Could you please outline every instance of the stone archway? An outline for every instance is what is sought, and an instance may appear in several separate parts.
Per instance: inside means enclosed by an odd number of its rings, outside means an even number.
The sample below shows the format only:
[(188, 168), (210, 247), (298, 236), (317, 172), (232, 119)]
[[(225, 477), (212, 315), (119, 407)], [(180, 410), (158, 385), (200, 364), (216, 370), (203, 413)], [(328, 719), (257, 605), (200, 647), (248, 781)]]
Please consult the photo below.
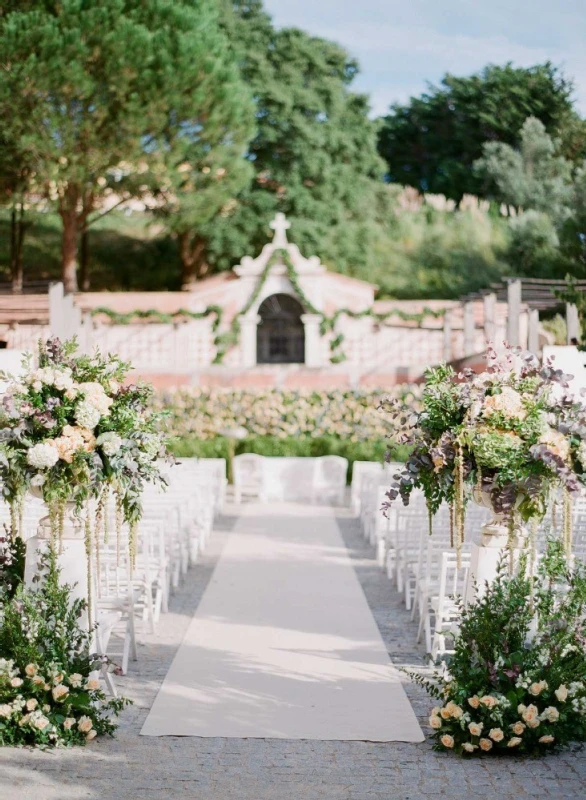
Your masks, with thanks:
[(271, 295), (263, 301), (258, 310), (259, 321), (257, 328), (257, 364), (268, 364), (305, 363), (305, 332), (302, 318), (304, 311), (300, 303), (292, 296), (280, 293)]

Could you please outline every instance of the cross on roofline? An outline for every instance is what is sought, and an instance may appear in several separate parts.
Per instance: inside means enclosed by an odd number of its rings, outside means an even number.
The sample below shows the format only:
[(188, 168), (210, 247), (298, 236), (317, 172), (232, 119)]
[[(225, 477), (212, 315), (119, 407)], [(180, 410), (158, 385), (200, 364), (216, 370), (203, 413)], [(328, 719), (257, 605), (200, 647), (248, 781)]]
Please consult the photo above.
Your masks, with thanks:
[(290, 224), (287, 220), (285, 215), (281, 212), (277, 212), (274, 219), (269, 224), (270, 228), (274, 230), (273, 245), (278, 248), (285, 248), (288, 244), (286, 232), (290, 227)]

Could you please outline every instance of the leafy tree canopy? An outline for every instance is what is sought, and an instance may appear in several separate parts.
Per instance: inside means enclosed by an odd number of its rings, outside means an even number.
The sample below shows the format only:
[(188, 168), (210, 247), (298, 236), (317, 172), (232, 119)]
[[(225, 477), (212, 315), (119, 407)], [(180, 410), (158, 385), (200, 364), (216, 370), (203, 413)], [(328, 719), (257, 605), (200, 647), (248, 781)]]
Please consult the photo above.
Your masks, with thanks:
[(476, 174), (486, 177), (495, 188), (493, 195), (497, 200), (520, 209), (532, 209), (550, 214), (553, 219), (562, 222), (569, 216), (573, 193), (571, 185), (571, 164), (562, 156), (556, 154), (556, 142), (548, 135), (542, 121), (530, 116), (521, 127), (519, 148), (500, 142), (488, 142), (483, 145), (483, 156), (474, 163)]
[(517, 144), (520, 130), (527, 117), (532, 116), (541, 121), (549, 134), (562, 137), (562, 143), (569, 158), (581, 159), (586, 153), (586, 128), (573, 109), (571, 97), (573, 86), (550, 62), (529, 68), (516, 68), (510, 63), (503, 66), (489, 65), (477, 74), (467, 77), (446, 75), (439, 86), (430, 86), (427, 92), (403, 105), (395, 104), (384, 119), (379, 138), (379, 151), (388, 164), (388, 174), (391, 181), (414, 186), (420, 190), (443, 194), (458, 201), (466, 194), (482, 195), (487, 188), (480, 177), (472, 169), (474, 162), (482, 156), (484, 142), (500, 142), (511, 145)]
[(239, 106), (248, 102), (218, 23), (215, 0), (101, 0), (97, 3), (78, 0), (26, 2), (0, 19), (0, 141), (11, 141), (34, 170), (34, 190), (56, 206), (63, 223), (62, 262), (64, 282), (68, 291), (76, 289), (77, 237), (112, 185), (145, 172), (155, 164), (175, 167), (189, 146), (211, 149), (216, 144), (240, 139), (240, 129), (233, 136), (232, 123), (240, 117)]
[[(248, 158), (254, 168), (254, 178), (229, 209), (201, 229), (207, 243), (207, 256), (217, 268), (228, 268), (245, 253), (256, 252), (266, 241), (269, 232), (267, 224), (277, 210), (286, 212), (294, 227), (295, 239), (303, 249), (320, 254), (325, 261), (343, 272), (366, 263), (368, 251), (357, 244), (369, 228), (376, 182), (382, 177), (384, 166), (376, 151), (376, 124), (368, 119), (368, 99), (349, 90), (357, 70), (356, 62), (338, 45), (291, 28), (276, 30), (258, 0), (236, 1), (225, 4), (224, 25), (232, 42), (236, 45), (241, 70), (247, 85), (251, 87), (256, 106), (257, 133), (249, 147)], [(356, 243), (349, 254), (333, 232)]]

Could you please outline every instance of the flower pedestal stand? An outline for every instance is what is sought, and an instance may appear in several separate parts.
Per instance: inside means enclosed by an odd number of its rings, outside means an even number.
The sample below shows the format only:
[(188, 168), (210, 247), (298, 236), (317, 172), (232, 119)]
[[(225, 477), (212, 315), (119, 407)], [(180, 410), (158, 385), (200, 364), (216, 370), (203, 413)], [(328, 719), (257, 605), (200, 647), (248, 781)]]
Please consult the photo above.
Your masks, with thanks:
[(495, 516), (491, 521), (482, 526), (480, 544), (474, 543), (471, 549), (470, 567), (465, 594), (465, 601), (468, 605), (478, 594), (482, 595), (486, 590), (486, 583), (492, 583), (496, 577), (498, 566), (503, 558), (510, 559), (514, 569), (517, 564), (527, 538), (525, 530), (516, 523), (512, 532), (509, 523), (503, 514), (496, 513), (492, 506), (489, 493), (474, 491), (474, 500), (479, 504), (491, 510)]
[[(88, 601), (88, 578), (87, 559), (84, 530), (84, 523), (82, 519), (74, 515), (75, 506), (72, 504), (67, 506), (63, 521), (63, 527), (62, 534), (55, 543), (58, 564), (61, 570), (61, 583), (70, 585), (72, 600), (82, 599)], [(25, 585), (34, 589), (35, 582), (38, 578), (41, 556), (49, 551), (52, 539), (50, 517), (46, 516), (40, 520), (36, 535), (28, 539), (26, 550), (25, 573)], [(87, 630), (89, 625), (87, 609), (79, 620), (81, 627)]]

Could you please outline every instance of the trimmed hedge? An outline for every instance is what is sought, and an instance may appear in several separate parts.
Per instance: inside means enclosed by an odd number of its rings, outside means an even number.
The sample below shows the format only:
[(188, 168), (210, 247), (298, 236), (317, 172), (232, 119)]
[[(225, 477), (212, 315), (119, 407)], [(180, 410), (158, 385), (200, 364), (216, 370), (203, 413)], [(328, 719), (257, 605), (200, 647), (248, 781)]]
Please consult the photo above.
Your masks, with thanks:
[[(352, 442), (332, 437), (291, 437), (283, 438), (268, 436), (255, 436), (236, 442), (235, 454), (254, 453), (265, 456), (282, 457), (316, 457), (328, 455), (338, 455), (348, 459), (349, 463), (348, 481), (351, 480), (353, 462), (358, 460), (382, 462), (388, 449), (387, 443), (383, 441)], [(169, 440), (169, 448), (176, 457), (223, 458), (228, 459), (230, 442), (225, 438), (203, 439), (184, 437)], [(406, 448), (397, 451), (393, 448), (393, 460), (403, 460), (406, 456)]]

